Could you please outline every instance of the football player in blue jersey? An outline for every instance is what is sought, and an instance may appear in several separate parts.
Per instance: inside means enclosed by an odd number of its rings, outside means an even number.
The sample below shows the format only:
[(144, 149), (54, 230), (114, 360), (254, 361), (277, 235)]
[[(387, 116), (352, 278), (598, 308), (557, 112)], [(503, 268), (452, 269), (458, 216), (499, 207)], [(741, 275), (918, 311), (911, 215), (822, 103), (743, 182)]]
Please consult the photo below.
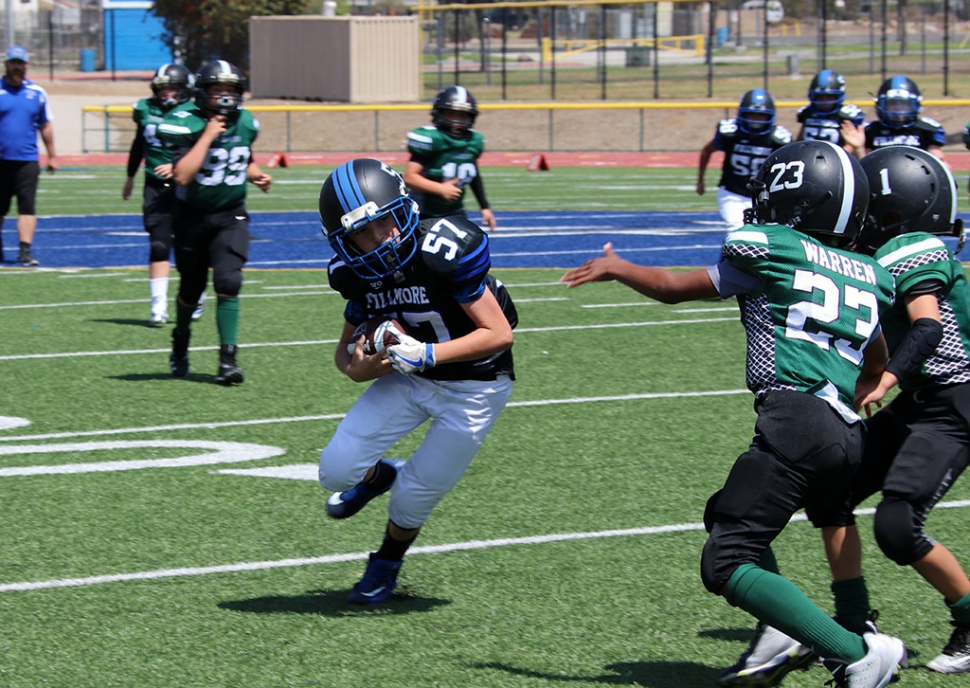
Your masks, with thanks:
[(736, 118), (723, 120), (719, 122), (713, 139), (704, 146), (700, 154), (696, 192), (700, 195), (705, 194), (705, 173), (711, 157), (715, 151), (722, 151), (724, 155), (717, 195), (718, 206), (721, 217), (731, 230), (742, 226), (744, 210), (751, 207), (751, 197), (747, 187), (748, 182), (758, 171), (767, 156), (792, 140), (791, 131), (776, 123), (776, 112), (772, 96), (763, 89), (754, 89), (744, 94), (740, 102)]
[(857, 105), (845, 102), (846, 92), (846, 80), (841, 74), (829, 69), (824, 69), (814, 76), (808, 90), (809, 104), (801, 108), (796, 116), (801, 127), (795, 140), (825, 140), (844, 147), (849, 153), (861, 158), (865, 153), (865, 142), (863, 125), (865, 121), (865, 115)]
[[(336, 367), (354, 382), (373, 382), (355, 402), (320, 455), (319, 478), (322, 487), (333, 492), (326, 505), (328, 516), (339, 520), (354, 515), (372, 499), (390, 490), (387, 527), (380, 548), (371, 554), (363, 577), (353, 588), (347, 600), (354, 605), (386, 602), (395, 590), (404, 555), (437, 504), (456, 486), (509, 400), (514, 376), (511, 346), (518, 315), (505, 287), (488, 273), (491, 265), (487, 233), (462, 215), (420, 220), (418, 207), (399, 174), (380, 160), (361, 158), (342, 164), (327, 178), (320, 192), (319, 207), (323, 231), (336, 254), (328, 267), (330, 285), (346, 299), (343, 330), (335, 351)], [(363, 336), (355, 337), (356, 326), (377, 316), (396, 319), (406, 331), (382, 353), (366, 355)], [(390, 460), (384, 455), (396, 442), (430, 420), (424, 439), (407, 461)]]
[(865, 124), (865, 147), (867, 153), (880, 148), (897, 145), (911, 146), (930, 152), (941, 160), (946, 160), (942, 147), (946, 142), (946, 135), (943, 126), (935, 120), (921, 115), (922, 109), (922, 96), (919, 88), (913, 80), (905, 76), (897, 75), (885, 80), (880, 87), (875, 100), (875, 108), (879, 119)]

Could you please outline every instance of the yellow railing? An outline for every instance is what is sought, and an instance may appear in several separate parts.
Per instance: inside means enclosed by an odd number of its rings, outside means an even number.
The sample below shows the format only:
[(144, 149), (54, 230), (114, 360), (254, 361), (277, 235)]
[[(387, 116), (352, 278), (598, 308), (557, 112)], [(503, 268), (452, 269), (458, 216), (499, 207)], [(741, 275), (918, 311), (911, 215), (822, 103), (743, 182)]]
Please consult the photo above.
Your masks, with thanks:
[[(489, 150), (494, 152), (530, 150), (553, 151), (593, 150), (576, 146), (576, 124), (571, 111), (612, 111), (629, 126), (630, 135), (611, 139), (612, 143), (622, 142), (613, 150), (633, 152), (672, 150), (655, 139), (658, 125), (688, 110), (720, 110), (720, 117), (733, 117), (737, 110), (737, 101), (681, 101), (613, 102), (590, 101), (586, 102), (517, 102), (479, 103), (480, 110), (513, 115), (514, 125), (497, 123), (491, 131), (483, 131), (489, 138)], [(246, 108), (260, 117), (263, 126), (255, 147), (258, 152), (399, 152), (404, 150), (405, 134), (419, 124), (414, 113), (429, 115), (429, 104), (420, 103), (389, 105), (252, 105)], [(134, 131), (131, 106), (125, 105), (85, 106), (82, 110), (82, 152), (128, 152)], [(969, 107), (970, 99), (924, 100), (925, 107)], [(789, 119), (805, 101), (776, 101), (776, 108)], [(689, 139), (677, 137), (681, 145)], [(367, 112), (373, 116), (368, 123)]]
[[(614, 39), (572, 39), (564, 40), (558, 39), (554, 42), (557, 48), (555, 55), (557, 61), (563, 60), (575, 55), (595, 50), (601, 49), (605, 43), (606, 47), (633, 47), (654, 48), (654, 38), (650, 38)], [(662, 37), (658, 39), (658, 49), (692, 55), (698, 57), (703, 57), (705, 53), (705, 45), (706, 37), (702, 34), (693, 35)], [(545, 62), (551, 62), (553, 54), (553, 41), (548, 38), (542, 38), (542, 57)]]

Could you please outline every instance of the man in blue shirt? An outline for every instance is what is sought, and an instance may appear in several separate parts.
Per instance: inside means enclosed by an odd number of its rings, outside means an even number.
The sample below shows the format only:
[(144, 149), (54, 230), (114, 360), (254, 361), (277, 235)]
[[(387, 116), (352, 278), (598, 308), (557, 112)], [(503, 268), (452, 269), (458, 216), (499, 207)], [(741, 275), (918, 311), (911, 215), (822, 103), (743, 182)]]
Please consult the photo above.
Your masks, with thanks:
[[(40, 169), (38, 156), (37, 133), (43, 140), (48, 154), (47, 169), (50, 174), (57, 170), (51, 113), (46, 92), (37, 84), (26, 78), (28, 53), (22, 46), (12, 46), (5, 53), (5, 74), (0, 81), (0, 229), (10, 209), (12, 197), (17, 198), (19, 249), (17, 263), (24, 266), (35, 266), (39, 263), (30, 253), (37, 222), (35, 204)], [(0, 242), (0, 258), (2, 258), (2, 242)]]

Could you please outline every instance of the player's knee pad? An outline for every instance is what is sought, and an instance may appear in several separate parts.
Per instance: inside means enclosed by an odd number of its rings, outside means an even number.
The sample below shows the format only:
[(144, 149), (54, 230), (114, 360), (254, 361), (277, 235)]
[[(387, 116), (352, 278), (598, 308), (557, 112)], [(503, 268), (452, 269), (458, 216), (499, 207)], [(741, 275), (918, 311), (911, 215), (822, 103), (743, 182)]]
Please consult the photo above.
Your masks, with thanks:
[(149, 258), (150, 262), (155, 262), (168, 261), (170, 256), (171, 242), (167, 242), (156, 239), (153, 238), (150, 242), (150, 253)]
[(721, 493), (721, 490), (717, 490), (708, 500), (706, 504), (703, 519), (705, 530), (709, 533), (712, 531), (714, 523), (715, 511), (718, 499)]
[(709, 537), (703, 548), (700, 569), (701, 579), (706, 589), (713, 594), (719, 594), (724, 588), (737, 566), (737, 562), (728, 562), (723, 549), (716, 538)]
[(335, 492), (343, 491), (352, 487), (363, 478), (364, 473), (355, 477), (356, 467), (349, 462), (344, 460), (340, 451), (331, 445), (324, 448), (319, 457), (318, 480), (321, 486), (328, 490)]
[(908, 566), (922, 558), (932, 549), (933, 543), (922, 533), (922, 528), (910, 503), (898, 499), (886, 498), (877, 506), (874, 523), (874, 535), (878, 545), (886, 556), (900, 566)]
[(214, 270), (213, 275), (213, 286), (217, 294), (228, 296), (237, 296), (241, 290), (243, 282), (243, 276), (240, 270), (222, 271)]

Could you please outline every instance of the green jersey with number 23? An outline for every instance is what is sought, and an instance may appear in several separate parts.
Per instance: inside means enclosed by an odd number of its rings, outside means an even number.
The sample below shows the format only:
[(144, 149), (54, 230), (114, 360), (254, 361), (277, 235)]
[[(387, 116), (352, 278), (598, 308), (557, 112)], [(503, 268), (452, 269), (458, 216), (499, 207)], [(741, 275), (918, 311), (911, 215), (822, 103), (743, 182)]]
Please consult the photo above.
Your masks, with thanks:
[(894, 295), (894, 280), (888, 271), (868, 256), (828, 247), (811, 237), (784, 225), (749, 225), (729, 233), (723, 247), (723, 259), (760, 279), (760, 287), (738, 297), (747, 338), (747, 385), (756, 396), (773, 389), (790, 389), (813, 394), (826, 400), (850, 421), (859, 418), (852, 409), (856, 381), (861, 369), (864, 347), (878, 334), (879, 314), (892, 306)]

